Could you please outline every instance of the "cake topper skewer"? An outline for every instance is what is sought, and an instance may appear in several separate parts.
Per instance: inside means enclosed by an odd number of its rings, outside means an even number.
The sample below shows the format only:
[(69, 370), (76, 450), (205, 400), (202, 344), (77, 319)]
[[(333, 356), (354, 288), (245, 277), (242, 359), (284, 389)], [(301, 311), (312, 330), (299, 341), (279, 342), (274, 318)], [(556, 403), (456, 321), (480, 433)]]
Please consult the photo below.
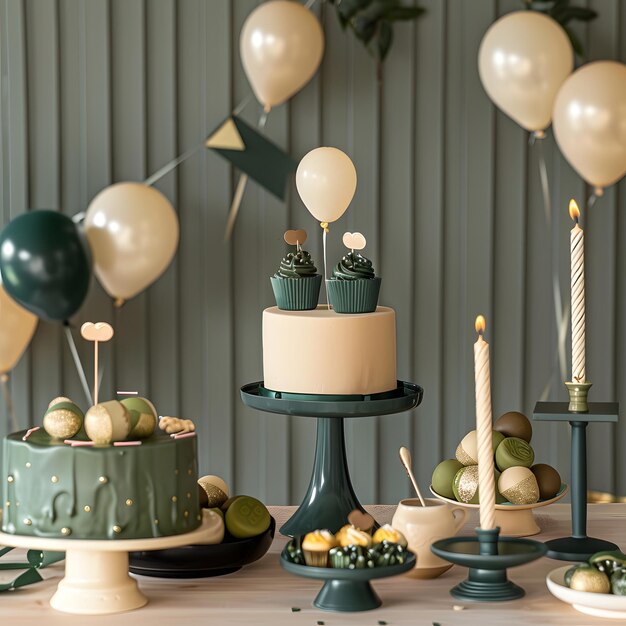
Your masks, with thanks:
[(94, 405), (98, 405), (98, 396), (99, 384), (98, 367), (99, 363), (98, 344), (101, 342), (109, 342), (115, 333), (111, 325), (105, 322), (85, 322), (81, 327), (81, 334), (84, 339), (94, 343), (94, 384), (93, 401)]
[(399, 451), (399, 455), (402, 463), (407, 473), (422, 506), (425, 507), (425, 502), (422, 496), (412, 471), (412, 460), (410, 452), (407, 447), (402, 446)]
[(307, 237), (307, 232), (303, 229), (299, 229), (297, 230), (287, 230), (284, 234), (284, 239), (287, 244), (291, 245), (295, 245), (298, 253), (302, 250), (302, 244), (306, 241)]

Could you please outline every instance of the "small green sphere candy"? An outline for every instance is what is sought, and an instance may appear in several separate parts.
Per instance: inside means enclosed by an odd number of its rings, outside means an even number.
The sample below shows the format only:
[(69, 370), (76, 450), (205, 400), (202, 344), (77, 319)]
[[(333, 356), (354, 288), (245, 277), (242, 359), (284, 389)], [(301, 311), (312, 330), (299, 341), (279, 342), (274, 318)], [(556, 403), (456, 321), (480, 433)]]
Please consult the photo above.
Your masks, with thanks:
[(431, 481), (433, 490), (438, 494), (446, 498), (455, 499), (453, 488), (453, 484), (454, 478), (458, 471), (463, 468), (463, 464), (456, 459), (447, 459), (437, 465), (433, 472)]
[(236, 538), (242, 539), (256, 536), (261, 534), (269, 528), (271, 520), (269, 512), (263, 503), (253, 497), (247, 496), (240, 496), (232, 502), (226, 513), (225, 519), (228, 532)]
[[(475, 429), (466, 435), (458, 446), (455, 453), (457, 460), (466, 466), (478, 464), (477, 441), (477, 434)], [(494, 453), (499, 445), (504, 439), (504, 435), (494, 430), (492, 433), (492, 446)]]
[(529, 468), (533, 465), (534, 459), (534, 452), (531, 446), (525, 440), (515, 437), (510, 437), (503, 440), (498, 446), (495, 453), (495, 459), (498, 470), (503, 471), (509, 468), (519, 466)]
[(81, 409), (71, 400), (65, 397), (58, 397), (51, 402), (43, 418), (43, 427), (50, 436), (57, 439), (67, 439), (76, 435), (79, 431), (83, 423), (84, 415)]

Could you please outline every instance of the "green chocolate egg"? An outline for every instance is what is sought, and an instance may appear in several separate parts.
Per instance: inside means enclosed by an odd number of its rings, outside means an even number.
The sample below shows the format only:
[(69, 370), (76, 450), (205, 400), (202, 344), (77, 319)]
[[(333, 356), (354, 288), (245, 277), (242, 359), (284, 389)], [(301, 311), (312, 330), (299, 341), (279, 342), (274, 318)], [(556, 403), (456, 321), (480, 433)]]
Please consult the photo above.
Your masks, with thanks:
[(503, 440), (497, 448), (495, 454), (495, 459), (498, 470), (503, 471), (509, 468), (518, 466), (530, 468), (534, 461), (534, 452), (531, 446), (525, 440), (515, 437), (510, 437)]
[(142, 439), (150, 437), (153, 433), (156, 427), (157, 421), (157, 412), (155, 407), (148, 399), (141, 397), (129, 397), (121, 400), (121, 404), (128, 410), (131, 421), (131, 430), (128, 436), (131, 439)]
[(271, 522), (271, 518), (269, 512), (263, 503), (253, 497), (247, 496), (240, 496), (234, 500), (227, 510), (225, 517), (226, 527), (229, 533), (236, 538), (242, 539), (256, 536), (261, 534), (269, 528)]
[(454, 478), (458, 471), (463, 468), (463, 464), (456, 459), (447, 459), (437, 465), (433, 472), (431, 483), (434, 491), (438, 494), (446, 498), (455, 499), (453, 487)]
[(81, 409), (73, 402), (69, 399), (64, 397), (59, 397), (51, 402), (43, 418), (43, 426), (46, 432), (52, 437), (56, 439), (66, 439), (71, 438), (78, 433), (83, 423), (84, 415)]
[[(455, 455), (458, 461), (467, 466), (472, 465), (476, 465), (478, 461), (477, 442), (477, 434), (476, 429), (468, 433), (457, 447)], [(494, 453), (499, 445), (504, 439), (504, 435), (494, 430), (492, 433), (492, 446)]]

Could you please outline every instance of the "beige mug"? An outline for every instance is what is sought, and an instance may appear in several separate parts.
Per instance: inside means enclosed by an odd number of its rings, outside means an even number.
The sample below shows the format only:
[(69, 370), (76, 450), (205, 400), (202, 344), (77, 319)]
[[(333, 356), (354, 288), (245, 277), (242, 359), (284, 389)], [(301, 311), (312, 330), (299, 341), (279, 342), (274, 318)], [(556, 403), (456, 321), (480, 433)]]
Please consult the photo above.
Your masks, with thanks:
[(431, 544), (438, 539), (454, 536), (465, 522), (467, 515), (466, 508), (450, 506), (447, 502), (432, 498), (425, 498), (426, 507), (422, 507), (417, 497), (400, 501), (392, 520), (392, 527), (403, 533), (407, 540), (409, 549), (417, 555), (416, 567), (406, 575), (416, 578), (428, 579), (438, 577), (453, 565), (434, 555), (430, 549)]

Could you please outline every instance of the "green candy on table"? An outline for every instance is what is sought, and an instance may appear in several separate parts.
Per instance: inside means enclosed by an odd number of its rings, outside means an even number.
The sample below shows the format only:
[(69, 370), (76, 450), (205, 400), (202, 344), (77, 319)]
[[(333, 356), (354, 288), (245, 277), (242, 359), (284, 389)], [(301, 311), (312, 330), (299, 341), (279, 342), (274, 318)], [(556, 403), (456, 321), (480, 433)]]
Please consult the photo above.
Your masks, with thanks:
[(305, 559), (298, 541), (294, 539), (288, 542), (285, 553), (289, 561), (295, 564), (301, 565), (305, 565)]
[(626, 555), (618, 550), (613, 551), (603, 551), (596, 553), (589, 558), (589, 564), (595, 567), (600, 571), (610, 576), (615, 572), (620, 570), (626, 567)]
[(498, 470), (503, 471), (511, 467), (520, 466), (529, 468), (533, 465), (534, 459), (534, 452), (531, 446), (525, 440), (515, 437), (510, 437), (503, 440), (498, 446), (495, 453), (495, 459)]
[(614, 571), (610, 578), (611, 588), (611, 592), (615, 595), (626, 596), (626, 568), (625, 568)]
[(594, 593), (610, 593), (611, 589), (610, 581), (608, 576), (594, 567), (586, 563), (575, 566), (566, 572), (566, 579), (570, 588), (579, 591)]
[(271, 519), (269, 512), (263, 503), (256, 499), (250, 496), (239, 496), (231, 503), (226, 512), (225, 519), (226, 527), (229, 533), (236, 538), (241, 539), (257, 536), (266, 531), (270, 527)]

